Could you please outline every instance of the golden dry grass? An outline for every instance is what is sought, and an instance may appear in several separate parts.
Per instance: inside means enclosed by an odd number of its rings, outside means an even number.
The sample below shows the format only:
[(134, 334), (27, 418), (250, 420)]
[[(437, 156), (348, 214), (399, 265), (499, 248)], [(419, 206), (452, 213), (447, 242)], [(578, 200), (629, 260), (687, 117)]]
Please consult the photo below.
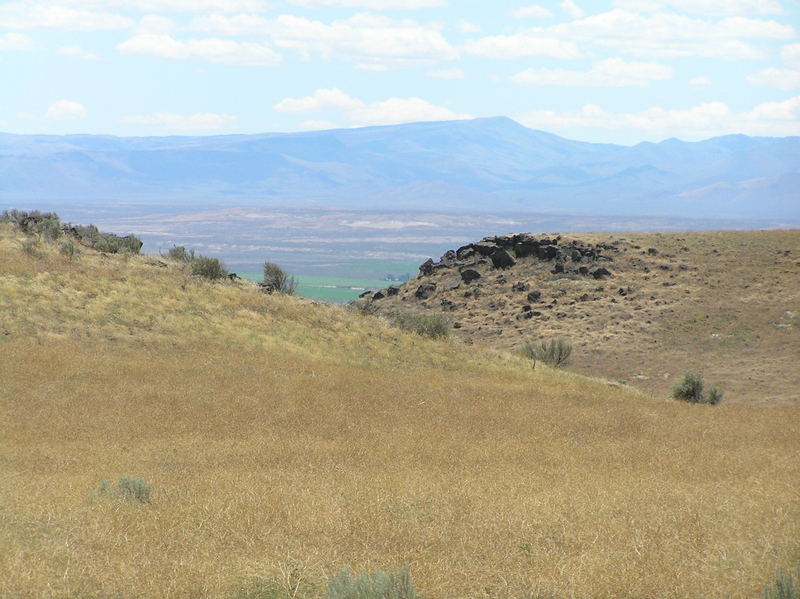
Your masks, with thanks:
[[(199, 283), (175, 267), (159, 268), (148, 257), (103, 258), (89, 252), (72, 264), (51, 250), (40, 260), (19, 252), (19, 239), (5, 229), (0, 242), (0, 596), (19, 598), (228, 598), (259, 577), (279, 577), (295, 568), (311, 583), (310, 596), (320, 595), (325, 578), (346, 566), (359, 571), (408, 563), (424, 598), (527, 598), (550, 593), (563, 598), (756, 598), (777, 571), (800, 559), (800, 411), (792, 406), (759, 409), (744, 405), (696, 406), (654, 399), (598, 380), (529, 366), (515, 357), (475, 345), (431, 341), (390, 328), (379, 320), (293, 298), (263, 296), (245, 285)], [(140, 477), (153, 485), (152, 501), (144, 506), (97, 495), (99, 481), (125, 475)]]

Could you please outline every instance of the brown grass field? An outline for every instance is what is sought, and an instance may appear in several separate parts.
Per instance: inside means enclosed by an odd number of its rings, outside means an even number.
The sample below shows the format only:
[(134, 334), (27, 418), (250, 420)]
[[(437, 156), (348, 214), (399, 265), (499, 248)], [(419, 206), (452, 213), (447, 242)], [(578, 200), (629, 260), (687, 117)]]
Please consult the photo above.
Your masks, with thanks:
[[(800, 563), (800, 406), (724, 402), (718, 406), (691, 405), (652, 396), (606, 381), (530, 365), (516, 356), (475, 343), (431, 340), (393, 328), (379, 318), (295, 298), (263, 295), (250, 285), (197, 281), (176, 265), (161, 267), (149, 256), (101, 256), (87, 249), (72, 263), (44, 243), (39, 257), (21, 251), (22, 239), (6, 227), (0, 234), (0, 597), (78, 599), (234, 598), (255, 581), (272, 578), (285, 585), (284, 598), (322, 598), (326, 578), (346, 567), (358, 572), (409, 564), (419, 593), (427, 599), (452, 598), (543, 599), (730, 599), (759, 597), (778, 570)], [(100, 481), (126, 475), (142, 478), (153, 487), (149, 504), (121, 500), (98, 493)]]

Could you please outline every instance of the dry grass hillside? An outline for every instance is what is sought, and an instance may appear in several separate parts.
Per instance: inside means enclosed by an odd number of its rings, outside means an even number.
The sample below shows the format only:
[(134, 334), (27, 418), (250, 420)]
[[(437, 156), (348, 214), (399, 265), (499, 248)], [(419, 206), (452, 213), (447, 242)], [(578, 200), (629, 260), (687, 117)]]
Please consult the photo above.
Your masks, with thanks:
[[(481, 252), (461, 252), (463, 259), (452, 253), (394, 295), (372, 301), (379, 310), (446, 314), (463, 338), (509, 349), (528, 341), (562, 336), (573, 342), (573, 370), (623, 381), (649, 393), (667, 397), (670, 388), (687, 369), (698, 370), (725, 390), (727, 402), (800, 404), (800, 370), (797, 365), (800, 354), (800, 230), (787, 231), (711, 232), (636, 234), (579, 234), (556, 237), (529, 236), (559, 249), (558, 257), (543, 253), (515, 257), (514, 246), (525, 255), (524, 235), (504, 238), (515, 264), (492, 262), (489, 244), (476, 244)], [(482, 276), (466, 283), (460, 272), (472, 269)], [(436, 285), (431, 293), (416, 294), (421, 285)], [(573, 257), (568, 254), (576, 247), (591, 252)], [(601, 266), (611, 275), (592, 276)]]
[[(800, 562), (800, 409), (796, 404), (764, 408), (733, 402), (703, 406), (654, 398), (606, 381), (530, 365), (522, 358), (477, 344), (433, 340), (393, 328), (378, 318), (290, 297), (264, 295), (245, 283), (212, 283), (190, 276), (184, 267), (136, 255), (105, 256), (87, 249), (71, 260), (47, 243), (32, 245), (6, 225), (0, 231), (0, 597), (20, 599), (308, 599), (325, 597), (325, 580), (345, 567), (362, 572), (408, 564), (420, 595), (425, 598), (756, 599), (779, 570)], [(151, 486), (149, 500), (126, 499), (113, 487), (122, 475), (141, 479)]]

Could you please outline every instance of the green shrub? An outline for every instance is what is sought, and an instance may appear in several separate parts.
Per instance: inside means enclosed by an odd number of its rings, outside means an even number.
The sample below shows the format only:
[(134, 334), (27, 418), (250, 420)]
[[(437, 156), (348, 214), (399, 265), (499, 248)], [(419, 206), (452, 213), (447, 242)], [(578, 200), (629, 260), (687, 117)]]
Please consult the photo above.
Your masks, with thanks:
[(0, 216), (0, 222), (9, 222), (13, 224), (22, 232), (28, 234), (38, 234), (49, 240), (53, 240), (57, 238), (61, 235), (61, 224), (60, 219), (56, 213), (44, 213), (37, 211), (28, 212), (17, 210), (4, 210)]
[(691, 403), (716, 405), (721, 402), (724, 393), (714, 386), (710, 387), (707, 393), (704, 393), (704, 384), (702, 375), (693, 371), (687, 371), (684, 375), (672, 388), (672, 397), (677, 400), (686, 401)]
[(432, 338), (444, 338), (448, 336), (450, 331), (449, 323), (445, 317), (439, 314), (431, 314), (431, 315), (396, 312), (390, 314), (390, 318), (395, 325), (402, 329), (415, 332), (420, 335)]
[(71, 241), (68, 240), (61, 243), (59, 249), (60, 253), (66, 257), (71, 261), (77, 257), (80, 253), (80, 249)]
[(162, 253), (162, 257), (178, 262), (188, 264), (192, 263), (195, 259), (195, 250), (188, 250), (183, 246), (174, 246), (165, 253)]
[(693, 371), (687, 371), (682, 378), (672, 388), (672, 398), (693, 403), (702, 403), (703, 399), (703, 389), (704, 385), (702, 375)]
[(791, 572), (782, 571), (778, 573), (774, 582), (765, 589), (764, 594), (764, 599), (800, 599), (800, 568), (796, 570), (797, 578), (797, 582), (795, 582), (794, 577)]
[(39, 259), (43, 258), (45, 256), (45, 252), (39, 247), (39, 245), (35, 239), (27, 239), (22, 242), (22, 249), (25, 253), (34, 258)]
[(570, 361), (572, 349), (571, 343), (562, 337), (558, 337), (550, 340), (544, 340), (537, 343), (527, 342), (521, 347), (521, 352), (528, 358), (532, 360), (535, 368), (536, 362), (541, 362), (553, 367), (561, 367), (567, 365)]
[(349, 572), (346, 568), (330, 579), (327, 586), (326, 599), (418, 599), (408, 568), (404, 566), (395, 570), (386, 572), (382, 571), (377, 571), (370, 573), (362, 573), (352, 579)]
[(269, 294), (275, 292), (290, 295), (295, 293), (297, 286), (297, 282), (294, 276), (287, 274), (281, 267), (274, 263), (270, 262), (265, 262), (263, 268), (263, 278), (262, 289)]
[(723, 392), (716, 387), (712, 385), (708, 390), (707, 394), (705, 398), (705, 403), (713, 405), (719, 404), (722, 400), (723, 396)]
[(219, 259), (198, 255), (191, 263), (192, 274), (212, 280), (214, 280), (226, 277), (229, 274), (227, 270)]
[(151, 487), (146, 481), (138, 478), (124, 476), (119, 478), (116, 489), (110, 481), (106, 480), (100, 481), (99, 495), (141, 503), (150, 503)]

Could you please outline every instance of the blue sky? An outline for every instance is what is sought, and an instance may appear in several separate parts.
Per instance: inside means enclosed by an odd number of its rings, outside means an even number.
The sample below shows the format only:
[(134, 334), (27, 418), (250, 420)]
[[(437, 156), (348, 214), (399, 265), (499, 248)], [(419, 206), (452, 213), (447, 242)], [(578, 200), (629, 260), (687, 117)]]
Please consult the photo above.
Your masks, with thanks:
[(302, 130), (506, 115), (530, 127), (581, 140), (630, 144), (674, 137), (691, 140), (731, 133), (775, 136), (800, 135), (800, 0), (584, 0), (468, 2), (449, 0), (0, 0), (0, 131), (19, 133), (85, 133), (127, 135), (197, 135)]

